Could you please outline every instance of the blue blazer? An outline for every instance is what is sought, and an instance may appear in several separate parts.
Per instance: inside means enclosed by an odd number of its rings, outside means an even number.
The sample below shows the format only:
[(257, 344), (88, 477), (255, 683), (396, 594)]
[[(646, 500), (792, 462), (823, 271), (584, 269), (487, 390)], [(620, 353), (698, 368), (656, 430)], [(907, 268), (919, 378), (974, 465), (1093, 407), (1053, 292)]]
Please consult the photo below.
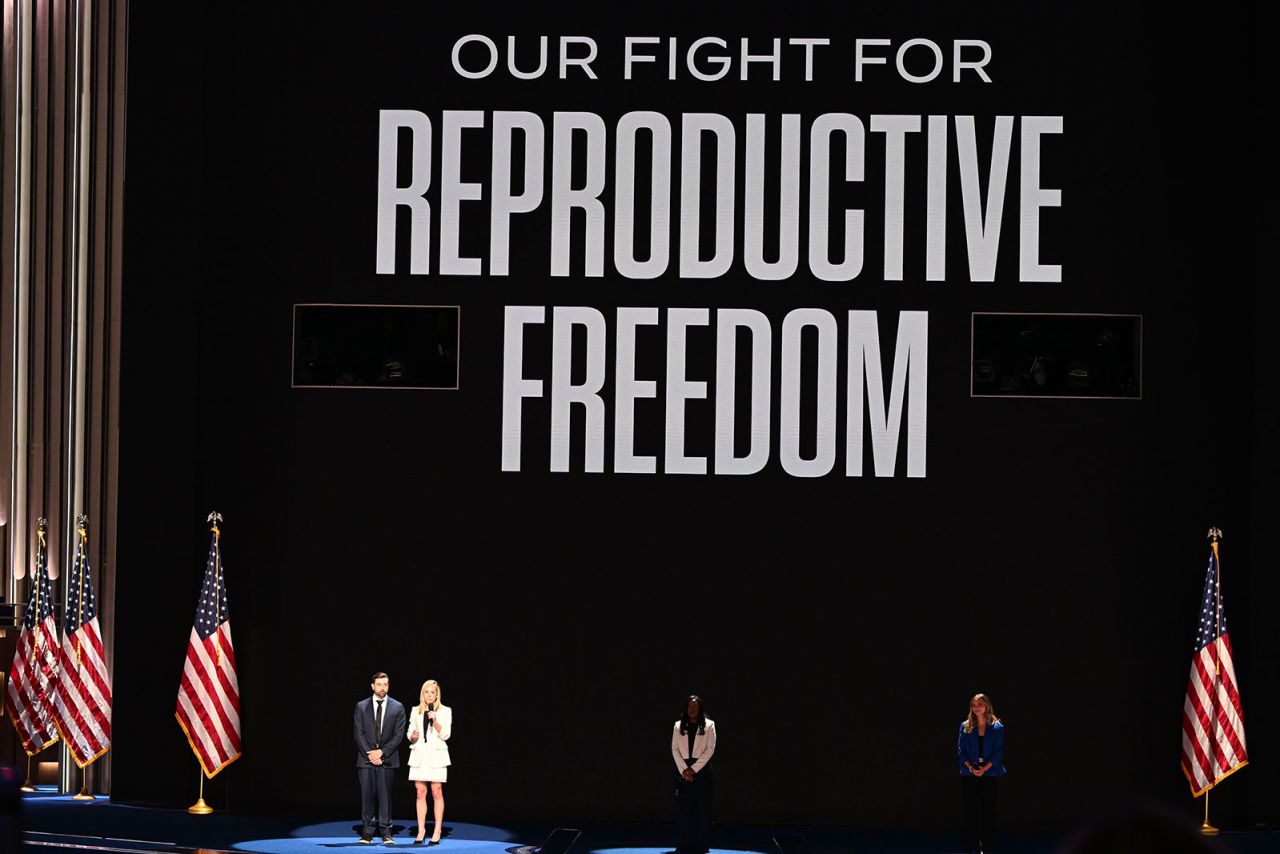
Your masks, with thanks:
[(1007, 773), (1002, 761), (1004, 736), (1002, 723), (998, 722), (988, 725), (984, 737), (984, 751), (980, 755), (978, 745), (978, 731), (976, 727), (966, 734), (963, 721), (960, 727), (957, 749), (957, 757), (961, 776), (969, 777), (973, 776), (965, 764), (966, 760), (977, 766), (979, 757), (993, 765), (982, 777), (1001, 777)]
[(402, 704), (388, 696), (383, 711), (382, 742), (378, 743), (374, 727), (374, 711), (373, 698), (370, 696), (356, 704), (354, 715), (354, 738), (358, 749), (356, 767), (372, 767), (367, 755), (368, 751), (379, 748), (383, 751), (383, 766), (397, 769), (400, 765), (399, 748), (406, 732), (407, 721), (405, 710)]

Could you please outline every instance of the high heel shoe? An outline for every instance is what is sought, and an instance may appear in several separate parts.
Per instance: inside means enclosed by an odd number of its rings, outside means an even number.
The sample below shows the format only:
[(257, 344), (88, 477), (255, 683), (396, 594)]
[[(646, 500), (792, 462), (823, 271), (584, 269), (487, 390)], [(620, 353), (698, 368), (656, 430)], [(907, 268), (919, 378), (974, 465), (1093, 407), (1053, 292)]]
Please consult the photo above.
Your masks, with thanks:
[(421, 845), (425, 838), (425, 830), (423, 833), (417, 836), (414, 840), (413, 844), (417, 845)]
[(440, 845), (440, 838), (434, 837), (428, 841), (428, 845), (431, 846)]

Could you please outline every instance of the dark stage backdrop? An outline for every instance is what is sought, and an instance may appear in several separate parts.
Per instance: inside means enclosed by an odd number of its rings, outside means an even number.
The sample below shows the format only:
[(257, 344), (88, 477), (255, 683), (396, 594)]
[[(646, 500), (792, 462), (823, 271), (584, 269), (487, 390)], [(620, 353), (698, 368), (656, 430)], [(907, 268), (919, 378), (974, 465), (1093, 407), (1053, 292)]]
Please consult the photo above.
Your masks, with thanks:
[[(1268, 323), (1256, 307), (1256, 64), (1250, 22), (1216, 8), (1221, 37), (1099, 8), (870, 4), (827, 18), (794, 5), (760, 17), (693, 4), (510, 12), (480, 3), (194, 8), (140, 2), (131, 8), (115, 799), (180, 804), (194, 799), (198, 769), (171, 714), (214, 507), (225, 515), (223, 545), (242, 693), (244, 757), (209, 784), (206, 797), (228, 808), (357, 814), (351, 712), (376, 668), (392, 674), (392, 694), (408, 704), (425, 678), (438, 678), (456, 718), (448, 809), (455, 818), (661, 819), (671, 815), (669, 729), (685, 693), (700, 692), (721, 729), (716, 815), (720, 820), (940, 827), (958, 823), (954, 733), (973, 691), (988, 691), (1008, 724), (1004, 812), (1009, 824), (1066, 824), (1116, 801), (1151, 796), (1195, 810), (1178, 767), (1179, 720), (1211, 525), (1222, 526), (1226, 593), (1254, 764), (1213, 794), (1216, 820), (1234, 828), (1277, 819), (1274, 575), (1262, 533), (1275, 466)], [(973, 312), (1141, 314), (1140, 398), (1100, 400), (970, 396)], [(293, 388), (295, 303), (459, 306), (458, 389)], [(881, 393), (850, 417), (850, 348), (879, 352)], [(753, 473), (729, 475), (717, 460), (717, 403), (733, 397), (733, 455), (765, 454)], [(451, 53), (469, 35), (491, 38), (498, 61), (489, 76), (464, 77)], [(719, 152), (703, 133), (700, 203), (688, 203), (694, 114), (734, 136)], [(752, 438), (752, 341), (768, 379), (768, 423)], [(725, 309), (747, 309), (761, 332), (735, 334), (736, 358), (716, 342)], [(636, 247), (618, 252), (619, 187), (635, 187)], [(728, 238), (726, 267), (696, 276), (683, 251), (710, 265), (718, 227)], [(717, 224), (716, 168), (733, 166), (734, 201)], [(513, 115), (535, 129), (495, 152), (494, 126)], [(475, 38), (459, 48), (460, 69), (479, 76), (490, 56)], [(508, 35), (522, 73), (537, 69), (541, 35), (549, 36), (545, 74), (518, 80), (507, 70)], [(430, 232), (414, 231), (406, 198), (425, 188)], [(490, 215), (502, 191), (516, 199), (505, 240)], [(903, 406), (888, 418), (898, 440), (874, 438), (895, 383)], [(631, 433), (614, 434), (628, 387), (637, 392)], [(654, 473), (623, 472), (626, 448), (656, 460)], [(640, 309), (629, 373), (625, 308)], [(587, 185), (593, 214), (561, 204)], [(779, 54), (741, 74), (743, 38), (751, 55)], [(618, 150), (636, 121), (634, 171)], [(706, 473), (676, 473), (680, 456), (705, 460)], [(796, 265), (769, 279), (791, 237)], [(643, 57), (626, 80), (625, 39)], [(811, 178), (829, 136), (829, 173)], [(716, 370), (737, 365), (733, 395)], [(684, 446), (667, 447), (683, 411)], [(750, 224), (765, 234), (754, 262)]]

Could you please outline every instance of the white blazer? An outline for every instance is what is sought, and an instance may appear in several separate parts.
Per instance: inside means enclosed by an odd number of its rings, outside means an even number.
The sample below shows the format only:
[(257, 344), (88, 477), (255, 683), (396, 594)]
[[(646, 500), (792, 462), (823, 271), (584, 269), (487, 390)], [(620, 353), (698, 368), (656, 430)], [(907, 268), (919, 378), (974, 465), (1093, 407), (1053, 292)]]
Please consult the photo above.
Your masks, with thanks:
[[(686, 767), (691, 767), (696, 775), (710, 762), (716, 747), (716, 732), (713, 720), (708, 718), (705, 722), (705, 733), (699, 733), (695, 730), (695, 736), (692, 754), (688, 756), (688, 733), (682, 734), (680, 730), (681, 721), (676, 721), (673, 728), (672, 745), (673, 758), (678, 772), (683, 772)], [(687, 765), (685, 759), (688, 757), (696, 760), (692, 766)]]
[(442, 727), (438, 733), (430, 720), (424, 721), (424, 714), (415, 706), (410, 710), (408, 727), (405, 740), (416, 730), (419, 734), (418, 740), (410, 744), (410, 756), (408, 762), (409, 767), (443, 767), (451, 765), (447, 742), (451, 734), (452, 711), (449, 707), (442, 705), (436, 713), (436, 719)]

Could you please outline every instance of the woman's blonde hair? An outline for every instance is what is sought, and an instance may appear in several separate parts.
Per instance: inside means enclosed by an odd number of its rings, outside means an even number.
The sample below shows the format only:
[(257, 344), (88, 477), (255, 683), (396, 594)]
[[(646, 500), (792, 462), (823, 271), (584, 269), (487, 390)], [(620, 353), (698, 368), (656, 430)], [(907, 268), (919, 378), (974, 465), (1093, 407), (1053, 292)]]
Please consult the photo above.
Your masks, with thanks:
[(436, 690), (436, 699), (434, 705), (430, 710), (439, 711), (441, 704), (441, 693), (439, 684), (434, 680), (428, 679), (423, 684), (420, 690), (420, 702), (416, 711), (424, 712), (428, 709), (426, 701), (422, 699), (428, 686), (434, 686)]
[[(970, 705), (975, 701), (979, 701), (985, 704), (987, 711), (987, 724), (999, 723), (999, 718), (996, 717), (993, 704), (989, 696), (983, 693), (978, 693), (971, 698)], [(978, 724), (977, 718), (971, 708), (963, 729), (966, 733), (971, 732)]]

